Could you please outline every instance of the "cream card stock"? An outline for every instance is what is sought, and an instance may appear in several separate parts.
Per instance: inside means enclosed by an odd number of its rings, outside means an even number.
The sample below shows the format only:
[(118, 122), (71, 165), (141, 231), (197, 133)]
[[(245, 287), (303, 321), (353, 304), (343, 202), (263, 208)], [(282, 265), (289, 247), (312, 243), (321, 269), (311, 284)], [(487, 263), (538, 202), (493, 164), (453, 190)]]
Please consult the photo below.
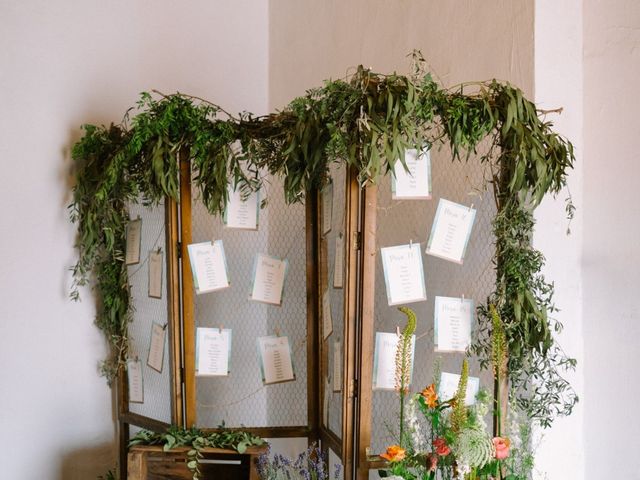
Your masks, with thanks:
[(163, 366), (165, 341), (166, 327), (154, 322), (152, 325), (149, 351), (147, 359), (147, 365), (161, 374)]
[(126, 244), (125, 261), (126, 265), (132, 265), (140, 263), (140, 249), (141, 239), (142, 219), (138, 218), (129, 222), (126, 229)]
[(127, 361), (127, 368), (129, 401), (133, 403), (144, 403), (143, 373), (142, 370), (142, 362), (136, 359), (132, 359)]
[(324, 188), (321, 193), (322, 207), (322, 233), (323, 235), (327, 233), (331, 230), (332, 226), (332, 219), (333, 197), (333, 183), (329, 182)]
[(333, 283), (333, 288), (343, 288), (344, 274), (344, 257), (345, 253), (344, 248), (344, 244), (345, 244), (343, 236), (341, 232), (335, 239), (335, 253), (334, 260)]
[(163, 253), (158, 250), (149, 252), (148, 261), (148, 297), (160, 299), (162, 298), (162, 284), (163, 262)]

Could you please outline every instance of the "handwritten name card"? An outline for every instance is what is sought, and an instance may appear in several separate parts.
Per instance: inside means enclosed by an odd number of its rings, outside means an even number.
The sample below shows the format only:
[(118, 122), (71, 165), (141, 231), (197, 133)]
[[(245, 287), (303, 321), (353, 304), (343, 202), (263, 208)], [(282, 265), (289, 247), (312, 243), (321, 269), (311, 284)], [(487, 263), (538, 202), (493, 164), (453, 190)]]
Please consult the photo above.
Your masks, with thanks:
[(254, 266), (254, 270), (253, 285), (250, 300), (281, 306), (285, 279), (288, 268), (288, 262), (265, 254), (257, 254)]
[(200, 327), (196, 331), (196, 375), (201, 376), (227, 376), (230, 371), (230, 362), (232, 333), (231, 329), (205, 328)]
[(474, 308), (474, 304), (473, 300), (467, 299), (435, 296), (434, 323), (434, 345), (436, 351), (447, 352), (465, 352), (471, 342), (471, 330)]
[[(376, 332), (373, 373), (373, 389), (378, 390), (394, 390), (396, 386), (395, 370), (395, 359), (400, 337), (396, 333)], [(411, 345), (411, 366), (409, 378), (410, 378), (409, 385), (411, 382), (415, 344), (415, 335), (413, 335)]]
[(226, 261), (222, 240), (217, 240), (213, 242), (206, 242), (188, 245), (189, 258), (193, 276), (195, 289), (197, 294), (202, 294), (226, 288), (230, 285), (228, 277)]
[(427, 246), (426, 253), (438, 257), (462, 264), (466, 249), (470, 236), (476, 213), (474, 209), (444, 199), (440, 199)]
[(410, 244), (391, 247), (381, 248), (381, 252), (388, 302), (389, 305), (405, 304), (427, 300), (422, 258), (419, 244)]
[(260, 363), (262, 376), (262, 380), (265, 385), (286, 382), (295, 380), (291, 351), (288, 337), (282, 336), (266, 336), (257, 338)]
[(228, 192), (228, 201), (224, 216), (225, 227), (239, 229), (254, 230), (258, 230), (259, 204), (259, 196), (258, 192), (251, 192), (247, 195), (243, 194), (240, 189), (236, 189), (231, 185), (229, 185)]
[(394, 165), (392, 180), (392, 198), (400, 200), (431, 199), (431, 171), (430, 154), (428, 150), (423, 150), (419, 155), (416, 149), (407, 149), (405, 152), (405, 162), (407, 169), (398, 160)]

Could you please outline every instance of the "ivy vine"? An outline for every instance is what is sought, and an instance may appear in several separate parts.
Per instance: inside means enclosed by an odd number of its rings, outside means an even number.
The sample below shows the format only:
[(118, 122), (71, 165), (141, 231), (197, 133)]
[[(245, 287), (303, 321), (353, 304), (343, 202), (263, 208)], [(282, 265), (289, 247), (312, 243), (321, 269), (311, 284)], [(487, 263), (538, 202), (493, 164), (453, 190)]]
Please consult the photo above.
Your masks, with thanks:
[[(78, 224), (78, 261), (74, 269), (73, 297), (78, 299), (78, 287), (92, 283), (100, 300), (96, 321), (111, 345), (111, 356), (103, 364), (102, 371), (111, 381), (126, 361), (128, 346), (127, 326), (131, 318), (131, 301), (124, 258), (128, 203), (140, 201), (151, 206), (166, 196), (178, 200), (178, 157), (190, 158), (195, 183), (210, 214), (220, 215), (226, 207), (228, 182), (246, 192), (258, 189), (267, 173), (283, 178), (285, 199), (290, 203), (303, 200), (306, 193), (326, 184), (330, 164), (338, 161), (356, 169), (362, 186), (373, 183), (391, 171), (398, 160), (404, 165), (404, 149), (448, 144), (454, 161), (479, 161), (489, 168), (498, 211), (495, 223), (497, 285), (487, 304), (497, 305), (507, 338), (509, 374), (513, 392), (531, 417), (547, 427), (556, 414), (569, 414), (577, 398), (561, 374), (575, 365), (554, 342), (554, 333), (561, 329), (559, 322), (551, 320), (553, 287), (540, 274), (544, 259), (531, 245), (533, 211), (545, 195), (558, 193), (566, 184), (566, 176), (574, 161), (573, 145), (553, 131), (552, 124), (517, 87), (496, 81), (467, 83), (450, 89), (441, 88), (424, 69), (424, 62), (416, 52), (413, 75), (382, 75), (360, 67), (349, 79), (330, 81), (294, 100), (280, 112), (258, 117), (246, 112), (236, 116), (205, 100), (183, 94), (143, 93), (136, 107), (127, 113), (121, 124), (108, 126), (84, 125), (84, 135), (72, 149), (77, 177), (70, 217)], [(487, 307), (480, 307), (478, 339), (472, 349), (486, 364), (490, 359), (491, 318)]]

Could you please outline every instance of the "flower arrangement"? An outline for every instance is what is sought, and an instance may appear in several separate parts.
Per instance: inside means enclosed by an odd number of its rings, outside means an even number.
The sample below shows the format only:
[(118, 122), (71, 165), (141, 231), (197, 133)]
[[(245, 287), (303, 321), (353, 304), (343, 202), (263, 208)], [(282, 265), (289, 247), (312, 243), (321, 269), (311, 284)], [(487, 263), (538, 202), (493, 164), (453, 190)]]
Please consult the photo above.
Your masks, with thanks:
[[(494, 400), (484, 389), (477, 394), (475, 404), (466, 405), (466, 396), (469, 371), (468, 361), (463, 359), (461, 373), (455, 396), (445, 399), (439, 397), (436, 381), (406, 400), (408, 390), (398, 390), (400, 401), (400, 432), (397, 444), (389, 446), (380, 456), (388, 462), (387, 467), (379, 472), (381, 477), (409, 480), (525, 480), (528, 476), (515, 471), (511, 440), (499, 432), (494, 436), (490, 434), (485, 419)], [(495, 308), (491, 308), (493, 316), (494, 335), (493, 372), (496, 379), (500, 379), (505, 363), (505, 350), (503, 346), (503, 335), (500, 319)], [(402, 311), (408, 316), (408, 324), (401, 334), (400, 346), (405, 335), (410, 337), (415, 327), (415, 314), (403, 306)], [(396, 362), (397, 376), (410, 369), (402, 355), (398, 355)], [(493, 418), (499, 418), (500, 405), (497, 399)], [(403, 381), (400, 388), (407, 388)], [(499, 391), (495, 397), (499, 400)]]
[[(313, 444), (305, 451), (299, 454), (295, 461), (280, 454), (275, 454), (271, 456), (269, 451), (259, 457), (257, 465), (258, 474), (262, 480), (329, 480), (329, 474), (325, 457), (321, 450)], [(334, 480), (340, 479), (341, 466), (337, 464), (331, 478)]]

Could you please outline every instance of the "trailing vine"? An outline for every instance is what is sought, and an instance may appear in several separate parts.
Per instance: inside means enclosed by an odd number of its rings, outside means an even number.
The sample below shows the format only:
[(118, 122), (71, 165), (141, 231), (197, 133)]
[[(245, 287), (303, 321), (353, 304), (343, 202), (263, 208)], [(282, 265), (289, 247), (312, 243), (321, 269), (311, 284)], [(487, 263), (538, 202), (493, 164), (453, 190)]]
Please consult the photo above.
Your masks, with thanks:
[[(78, 288), (93, 281), (99, 300), (96, 322), (111, 344), (111, 355), (101, 369), (110, 381), (126, 363), (131, 302), (124, 259), (128, 203), (139, 201), (153, 206), (165, 196), (178, 199), (178, 157), (190, 158), (196, 185), (210, 214), (221, 214), (225, 208), (229, 182), (246, 192), (258, 189), (267, 173), (282, 178), (287, 202), (302, 201), (306, 193), (326, 183), (330, 164), (338, 161), (356, 169), (363, 187), (389, 173), (398, 160), (404, 165), (404, 150), (448, 144), (454, 161), (480, 161), (492, 172), (491, 182), (498, 210), (495, 222), (497, 285), (487, 304), (495, 304), (504, 326), (511, 390), (531, 417), (548, 426), (556, 414), (568, 414), (577, 400), (561, 373), (576, 364), (555, 345), (553, 336), (562, 326), (551, 318), (553, 287), (540, 275), (544, 257), (531, 246), (533, 210), (547, 193), (559, 193), (574, 162), (573, 145), (554, 132), (551, 125), (517, 87), (495, 81), (468, 83), (449, 89), (441, 88), (424, 69), (419, 53), (414, 55), (414, 75), (381, 75), (360, 67), (349, 79), (330, 81), (296, 99), (280, 112), (258, 117), (248, 113), (233, 116), (208, 101), (178, 93), (171, 95), (143, 93), (131, 119), (129, 111), (120, 125), (102, 126), (84, 125), (84, 135), (72, 150), (77, 179), (71, 211), (72, 220), (77, 222), (79, 259), (74, 269), (73, 297), (78, 299)], [(478, 338), (472, 349), (486, 366), (491, 361), (491, 317), (487, 306), (480, 308)]]

